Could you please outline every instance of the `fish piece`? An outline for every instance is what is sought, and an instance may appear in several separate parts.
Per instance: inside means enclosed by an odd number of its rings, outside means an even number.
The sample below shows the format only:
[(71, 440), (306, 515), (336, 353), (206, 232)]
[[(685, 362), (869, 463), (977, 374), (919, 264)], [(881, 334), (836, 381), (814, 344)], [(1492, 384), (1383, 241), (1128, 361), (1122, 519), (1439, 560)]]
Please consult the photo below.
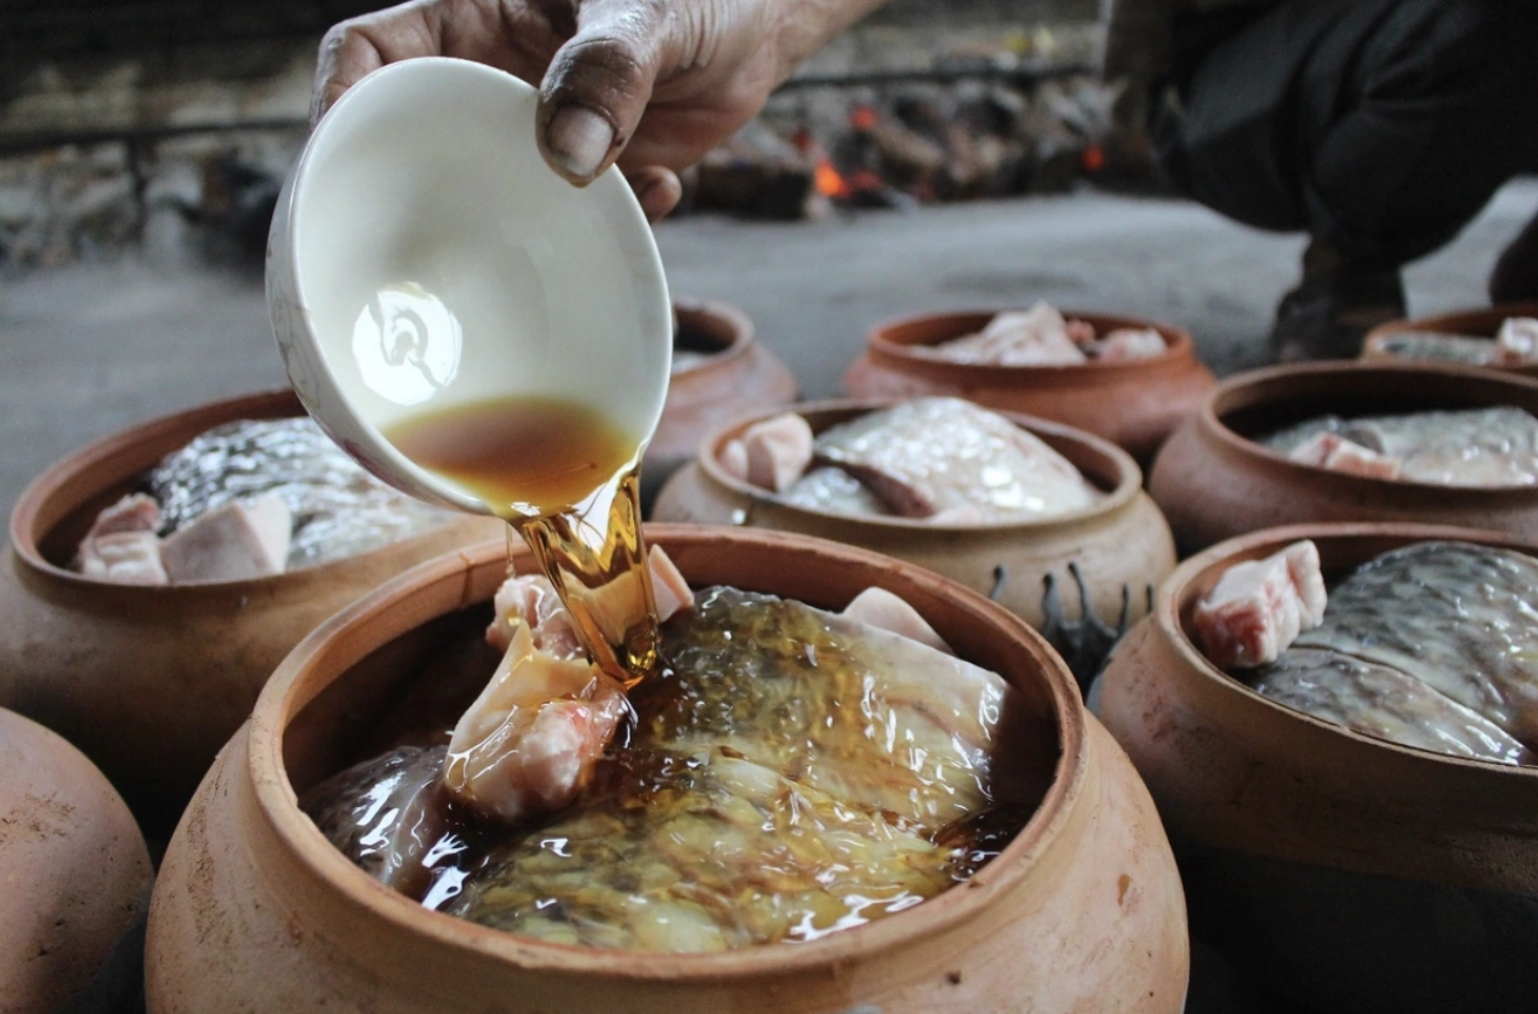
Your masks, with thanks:
[(889, 516), (893, 513), (860, 481), (839, 467), (814, 467), (794, 483), (782, 496), (785, 502), (805, 509), (856, 516)]
[(1195, 610), (1192, 619), (1207, 657), (1221, 669), (1249, 668), (1273, 662), (1305, 631), (1317, 626), (1325, 616), (1327, 598), (1317, 547), (1307, 539), (1293, 544), (1267, 558), (1237, 564), (1229, 568)]
[(1009, 366), (1074, 365), (1086, 362), (1087, 358), (1079, 343), (1094, 340), (1094, 329), (1081, 321), (1067, 322), (1058, 311), (1044, 301), (1039, 301), (1026, 311), (1002, 313), (994, 316), (981, 332), (949, 340), (933, 347), (936, 354), (950, 361), (975, 364)]
[(1538, 745), (1538, 607), (1538, 561), (1524, 554), (1466, 543), (1433, 541), (1417, 543), (1386, 553), (1361, 566), (1330, 592), (1330, 607), (1321, 626), (1298, 637), (1296, 646), (1332, 650), (1403, 671), (1484, 717), (1531, 748)]
[(1323, 432), (1331, 432), (1400, 462), (1400, 479), (1447, 486), (1500, 488), (1538, 485), (1538, 419), (1522, 409), (1507, 406), (1479, 409), (1433, 411), (1343, 419), (1337, 416), (1322, 416), (1261, 438), (1260, 442), (1287, 455)]
[(515, 624), (509, 649), (485, 689), (461, 718), (453, 732), (443, 770), (445, 786), (454, 799), (476, 813), (510, 823), (567, 806), (586, 783), (628, 706), (620, 683), (584, 660), (556, 657), (537, 650), (528, 623)]
[(1401, 475), (1400, 463), (1395, 459), (1376, 452), (1333, 432), (1321, 432), (1288, 453), (1289, 460), (1344, 473), (1374, 478), (1395, 479)]
[(782, 493), (804, 472), (813, 458), (813, 434), (807, 421), (797, 413), (787, 412), (752, 425), (744, 433), (742, 439), (746, 461), (746, 481), (758, 487)]
[(650, 950), (706, 951), (780, 941), (805, 942), (906, 909), (976, 871), (1018, 831), (1050, 782), (1055, 746), (1026, 725), (1022, 705), (1000, 677), (896, 634), (775, 597), (715, 587), (663, 627), (666, 670), (631, 691), (638, 717), (624, 745), (613, 747), (573, 806), (534, 827), (509, 833), (443, 911), (512, 932), (570, 944)]
[(1492, 365), (1499, 357), (1499, 350), (1495, 342), (1488, 338), (1435, 332), (1404, 331), (1386, 335), (1378, 344), (1378, 349), (1391, 357), (1422, 361), (1447, 362), (1471, 365)]
[(921, 398), (865, 415), (823, 432), (816, 441), (817, 461), (839, 467), (861, 481), (892, 513), (908, 517), (931, 517), (943, 511), (971, 506), (987, 521), (1052, 517), (1091, 506), (1103, 497), (1072, 464), (1038, 438), (1004, 418), (959, 398)]
[(192, 581), (235, 581), (281, 574), (285, 569), (292, 526), (292, 514), (282, 498), (270, 494), (243, 502), (231, 502), (206, 513), (162, 541), (161, 555), (167, 575), (173, 583)]
[(1292, 649), (1258, 673), (1254, 689), (1280, 703), (1366, 735), (1445, 754), (1509, 764), (1532, 764), (1537, 758), (1513, 737), (1484, 717), (1398, 669), (1357, 658), (1334, 651), (1299, 647)]
[(947, 654), (954, 654), (950, 647), (911, 605), (900, 597), (884, 589), (873, 586), (860, 593), (847, 605), (840, 615), (871, 626), (900, 635)]
[(1515, 317), (1504, 321), (1498, 331), (1496, 338), (1497, 353), (1496, 358), (1501, 365), (1519, 365), (1538, 362), (1538, 319)]
[(73, 568), (86, 577), (114, 583), (155, 586), (168, 584), (170, 580), (162, 561), (160, 540), (153, 531), (136, 530), (115, 532), (88, 538), (81, 544)]
[(1109, 332), (1103, 337), (1087, 346), (1088, 353), (1098, 361), (1108, 362), (1125, 361), (1157, 357), (1167, 353), (1168, 347), (1163, 337), (1157, 330), (1150, 328), (1118, 328)]

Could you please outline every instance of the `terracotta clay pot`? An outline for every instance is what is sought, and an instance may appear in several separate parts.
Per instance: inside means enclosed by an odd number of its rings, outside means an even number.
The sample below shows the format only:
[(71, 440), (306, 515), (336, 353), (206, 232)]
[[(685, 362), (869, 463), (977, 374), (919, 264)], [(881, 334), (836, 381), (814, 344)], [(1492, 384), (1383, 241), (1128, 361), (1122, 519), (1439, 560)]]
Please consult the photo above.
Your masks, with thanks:
[[(1361, 361), (1373, 361), (1406, 362), (1404, 358), (1384, 351), (1383, 344), (1391, 336), (1408, 331), (1420, 331), (1490, 338), (1494, 338), (1505, 320), (1512, 317), (1538, 317), (1538, 303), (1514, 303), (1463, 311), (1430, 317), (1393, 321), (1375, 327), (1365, 336)], [(1493, 366), (1489, 368), (1538, 378), (1538, 363), (1516, 366)]]
[(1538, 770), (1472, 761), (1405, 747), (1350, 731), (1264, 698), (1208, 663), (1191, 639), (1189, 621), (1195, 605), (1232, 563), (1265, 556), (1302, 537), (1315, 540), (1328, 577), (1337, 576), (1383, 552), (1415, 541), (1447, 537), (1538, 552), (1497, 533), (1411, 524), (1358, 524), (1274, 529), (1231, 540), (1185, 562), (1159, 590), (1155, 611), (1118, 649), (1098, 688), (1100, 715), (1149, 783), (1178, 853), (1191, 907), (1193, 933), (1276, 989), (1322, 1012), (1392, 1011), (1407, 1014), (1533, 1010), (1538, 987)]
[(127, 807), (95, 766), (61, 737), (29, 720), (0, 708), (0, 870), (0, 885), (4, 885), (4, 916), (0, 920), (0, 1011), (37, 1014), (125, 1011), (141, 985), (142, 923), (149, 903), (152, 872), (146, 845)]
[(709, 353), (709, 358), (695, 366), (672, 374), (663, 413), (646, 453), (642, 473), (642, 502), (647, 511), (667, 478), (692, 458), (703, 435), (746, 413), (795, 401), (798, 394), (796, 380), (786, 365), (755, 339), (753, 321), (739, 308), (722, 302), (678, 298), (673, 301), (681, 330), (674, 349)]
[[(804, 533), (874, 550), (929, 568), (984, 594), (995, 593), (996, 600), (1038, 629), (1044, 624), (1043, 579), (1053, 575), (1069, 613), (1078, 615), (1079, 605), (1067, 567), (1074, 563), (1084, 578), (1094, 614), (1113, 624), (1121, 612), (1124, 589), (1131, 589), (1132, 617), (1146, 613), (1147, 590), (1161, 581), (1176, 565), (1170, 530), (1152, 501), (1142, 490), (1142, 473), (1127, 453), (1104, 440), (1061, 424), (1005, 413), (1066, 457), (1109, 496), (1095, 507), (1053, 519), (1005, 524), (941, 526), (904, 518), (854, 517), (787, 505), (770, 493), (727, 474), (718, 462), (721, 449), (754, 422), (778, 413), (768, 411), (717, 430), (700, 445), (695, 461), (676, 475), (661, 492), (653, 514), (658, 521), (737, 525)], [(818, 431), (895, 402), (831, 401), (793, 406)], [(995, 572), (1003, 567), (1002, 585)]]
[(1046, 751), (1028, 766), (1053, 771), (1044, 803), (1003, 853), (969, 882), (899, 915), (801, 945), (772, 945), (712, 954), (667, 954), (588, 949), (524, 939), (427, 910), (374, 881), (334, 849), (296, 805), (296, 795), (335, 769), (346, 737), (368, 729), (381, 701), (446, 644), (446, 625), (471, 638), (491, 615), (483, 605), (506, 574), (506, 548), (499, 542), (425, 565), (328, 621), (294, 651), (264, 690), (250, 723), (221, 754), (183, 819), (164, 861), (149, 923), (146, 967), (149, 1008), (155, 1014), (219, 1010), (372, 1012), (557, 1011), (567, 1014), (795, 1014), (879, 1010), (886, 1012), (1176, 1012), (1187, 988), (1188, 946), (1180, 884), (1152, 803), (1119, 748), (1084, 710), (1064, 664), (1017, 617), (935, 574), (860, 550), (781, 533), (657, 526), (648, 530), (695, 586), (728, 583), (838, 608), (867, 586), (879, 585), (910, 601), (962, 656), (997, 671), (1020, 689)]
[(1168, 520), (1183, 556), (1237, 535), (1283, 524), (1341, 521), (1419, 521), (1498, 530), (1538, 539), (1538, 487), (1466, 488), (1348, 475), (1292, 461), (1250, 439), (1329, 412), (1350, 416), (1423, 410), (1513, 406), (1538, 415), (1538, 382), (1482, 369), (1423, 364), (1303, 363), (1254, 371), (1228, 378), (1210, 393), (1196, 416), (1182, 427), (1161, 450), (1150, 475), (1149, 490)]
[(152, 838), (167, 833), (219, 748), (243, 722), (267, 677), (293, 646), (320, 621), (380, 582), (423, 560), (505, 530), (502, 522), (468, 516), (374, 552), (264, 579), (157, 587), (120, 585), (87, 578), (64, 567), (97, 512), (129, 490), (137, 478), (167, 455), (214, 426), (240, 419), (280, 418), (303, 414), (297, 398), (285, 391), (229, 399), (133, 427), (80, 449), (48, 469), (25, 489), (10, 518), (10, 550), (0, 565), (0, 702), (53, 728), (81, 748), (122, 791)]
[(1194, 411), (1214, 381), (1211, 371), (1197, 359), (1191, 335), (1182, 329), (1134, 318), (1063, 310), (1064, 316), (1089, 322), (1098, 335), (1122, 327), (1155, 328), (1165, 339), (1169, 350), (1162, 356), (1143, 360), (1064, 366), (1003, 367), (947, 362), (929, 346), (984, 329), (997, 311), (957, 312), (906, 317), (878, 325), (870, 332), (866, 351), (851, 364), (844, 376), (844, 389), (855, 398), (908, 398), (927, 395), (955, 395), (994, 409), (1024, 413), (1071, 425), (1111, 440), (1145, 463), (1174, 429)]

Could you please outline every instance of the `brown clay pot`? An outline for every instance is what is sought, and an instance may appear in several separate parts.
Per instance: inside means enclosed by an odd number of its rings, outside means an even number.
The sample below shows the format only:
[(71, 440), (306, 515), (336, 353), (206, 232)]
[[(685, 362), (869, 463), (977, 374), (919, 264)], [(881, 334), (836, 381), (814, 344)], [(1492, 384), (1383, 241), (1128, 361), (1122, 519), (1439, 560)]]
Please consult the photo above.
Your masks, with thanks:
[(672, 375), (662, 415), (645, 455), (642, 473), (642, 502), (647, 510), (669, 475), (691, 459), (702, 437), (727, 422), (746, 413), (795, 401), (798, 394), (796, 379), (786, 365), (755, 339), (753, 321), (739, 308), (722, 302), (680, 298), (673, 300), (681, 334), (696, 351), (710, 351), (710, 359)]
[[(1077, 616), (1080, 605), (1067, 566), (1075, 564), (1083, 576), (1095, 615), (1114, 625), (1121, 611), (1124, 589), (1130, 589), (1131, 616), (1146, 613), (1147, 590), (1161, 581), (1175, 566), (1174, 546), (1167, 524), (1142, 488), (1142, 473), (1130, 456), (1109, 442), (1064, 425), (1005, 413), (1066, 457), (1109, 496), (1099, 506), (1058, 518), (1009, 524), (940, 526), (903, 518), (859, 518), (787, 505), (770, 493), (725, 473), (718, 458), (726, 444), (755, 422), (778, 413), (771, 411), (723, 427), (700, 444), (695, 462), (676, 474), (662, 491), (652, 514), (659, 521), (745, 526), (803, 533), (874, 550), (929, 568), (995, 599), (1035, 627), (1042, 628), (1044, 578), (1053, 575), (1068, 612)], [(818, 431), (895, 402), (831, 401), (793, 406)], [(995, 571), (1002, 566), (1002, 585)]]
[(249, 724), (224, 750), (190, 806), (165, 857), (150, 919), (145, 970), (152, 1014), (238, 1010), (254, 1013), (319, 1009), (342, 1012), (562, 1012), (566, 1014), (796, 1014), (880, 1010), (888, 1014), (931, 1012), (1174, 1012), (1180, 1010), (1187, 982), (1188, 945), (1180, 883), (1151, 802), (1119, 747), (1084, 710), (1066, 667), (1018, 617), (938, 576), (861, 550), (779, 533), (657, 526), (648, 530), (695, 586), (728, 583), (838, 608), (867, 586), (880, 585), (912, 603), (961, 655), (998, 672), (1020, 689), (1047, 750), (1034, 764), (1054, 772), (1046, 799), (1013, 843), (973, 880), (897, 916), (802, 945), (774, 945), (714, 954), (666, 954), (592, 950), (525, 939), (433, 912), (375, 882), (334, 849), (296, 806), (296, 794), (333, 770), (346, 737), (368, 727), (377, 705), (444, 642), (445, 623), (473, 638), (491, 613), (483, 607), (507, 571), (506, 546), (499, 542), (424, 565), (328, 621), (291, 654), (266, 687)]
[(30, 720), (0, 708), (0, 870), (0, 885), (4, 885), (4, 916), (0, 920), (0, 1011), (42, 1014), (127, 1010), (141, 982), (142, 929), (153, 875), (146, 845), (127, 807), (95, 766), (61, 737)]
[(1118, 327), (1154, 327), (1165, 339), (1169, 349), (1164, 356), (1137, 361), (1063, 366), (1007, 367), (952, 363), (938, 357), (929, 346), (981, 330), (995, 316), (995, 311), (941, 313), (908, 317), (880, 324), (871, 330), (866, 351), (851, 364), (844, 376), (844, 389), (855, 398), (908, 398), (927, 395), (955, 395), (994, 409), (1024, 413), (1064, 423), (1106, 438), (1146, 463), (1177, 425), (1194, 412), (1203, 395), (1215, 382), (1211, 371), (1196, 358), (1192, 336), (1185, 330), (1134, 318), (1064, 310), (1064, 316), (1088, 322), (1099, 335)]
[[(1422, 331), (1479, 337), (1494, 338), (1504, 321), (1511, 317), (1538, 317), (1538, 303), (1514, 303), (1463, 311), (1424, 318), (1392, 321), (1375, 327), (1366, 335), (1360, 360), (1365, 361), (1406, 362), (1404, 358), (1383, 351), (1383, 343), (1391, 336), (1407, 331)], [(1522, 375), (1538, 377), (1538, 363), (1516, 366), (1495, 366), (1490, 368)]]
[(219, 748), (244, 721), (263, 683), (290, 649), (314, 626), (351, 600), (420, 561), (505, 530), (501, 522), (468, 516), (372, 553), (264, 579), (161, 587), (126, 586), (87, 578), (63, 567), (98, 511), (122, 495), (142, 473), (207, 429), (237, 419), (289, 417), (304, 412), (292, 392), (283, 391), (224, 400), (130, 428), (74, 452), (44, 472), (26, 488), (10, 516), (10, 548), (0, 566), (0, 702), (56, 730), (82, 749), (123, 793), (153, 838), (167, 833)]
[(1421, 363), (1303, 363), (1254, 371), (1227, 378), (1206, 399), (1197, 415), (1178, 430), (1157, 456), (1148, 487), (1168, 520), (1183, 556), (1237, 535), (1283, 524), (1342, 521), (1417, 521), (1499, 530), (1526, 538), (1538, 538), (1538, 487), (1500, 488), (1463, 488), (1354, 476), (1294, 462), (1248, 438), (1331, 412), (1347, 416), (1439, 409), (1515, 406), (1538, 415), (1538, 381), (1481, 369)]
[(1224, 543), (1184, 563), (1158, 592), (1155, 614), (1138, 626), (1118, 649), (1099, 686), (1099, 713), (1149, 784), (1176, 848), (1191, 907), (1193, 932), (1272, 987), (1322, 1012), (1392, 1011), (1413, 1014), (1533, 1010), (1538, 986), (1538, 770), (1453, 758), (1357, 734), (1268, 700), (1209, 664), (1191, 640), (1189, 620), (1195, 605), (1232, 563), (1264, 556), (1301, 537), (1315, 540), (1328, 577), (1406, 543), (1433, 538), (1453, 538), (1538, 552), (1497, 533), (1410, 524), (1302, 525), (1259, 532)]

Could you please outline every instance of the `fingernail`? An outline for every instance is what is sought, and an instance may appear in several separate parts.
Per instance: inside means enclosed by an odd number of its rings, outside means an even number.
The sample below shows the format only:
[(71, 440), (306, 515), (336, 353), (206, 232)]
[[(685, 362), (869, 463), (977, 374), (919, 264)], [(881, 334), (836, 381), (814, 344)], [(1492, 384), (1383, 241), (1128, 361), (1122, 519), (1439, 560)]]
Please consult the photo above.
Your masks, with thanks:
[(606, 119), (590, 109), (577, 105), (570, 105), (559, 110), (552, 119), (547, 130), (546, 141), (551, 155), (567, 173), (575, 177), (590, 177), (596, 174), (614, 141), (614, 131)]

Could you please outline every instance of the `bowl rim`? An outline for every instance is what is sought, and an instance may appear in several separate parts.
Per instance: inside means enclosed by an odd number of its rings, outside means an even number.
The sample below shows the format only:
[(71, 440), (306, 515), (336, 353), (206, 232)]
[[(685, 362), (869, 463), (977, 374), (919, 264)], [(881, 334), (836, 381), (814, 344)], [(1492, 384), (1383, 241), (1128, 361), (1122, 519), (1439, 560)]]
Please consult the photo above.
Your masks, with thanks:
[[(74, 588), (156, 596), (198, 595), (214, 590), (242, 592), (326, 579), (344, 566), (363, 564), (435, 534), (458, 519), (453, 516), (416, 534), (363, 553), (270, 576), (227, 581), (209, 580), (186, 581), (165, 585), (137, 585), (90, 577), (58, 565), (44, 557), (39, 544), (61, 523), (114, 485), (85, 484), (86, 476), (133, 448), (160, 443), (197, 425), (196, 434), (235, 421), (309, 417), (292, 388), (275, 388), (219, 399), (142, 421), (105, 435), (72, 450), (29, 481), (11, 511), (8, 534), (12, 551), (28, 569)], [(67, 499), (46, 531), (39, 531), (44, 516), (57, 498)], [(174, 452), (177, 447), (168, 447), (160, 456)]]
[(685, 314), (701, 317), (714, 317), (725, 321), (732, 329), (732, 340), (717, 352), (707, 354), (702, 361), (672, 374), (675, 379), (697, 377), (732, 365), (749, 354), (756, 341), (755, 324), (745, 310), (733, 304), (720, 300), (687, 296), (674, 296), (672, 301), (675, 311), (681, 319)]
[[(1115, 471), (1111, 490), (1100, 490), (1104, 499), (1078, 510), (1043, 518), (1016, 521), (937, 524), (921, 519), (886, 516), (859, 516), (809, 508), (786, 502), (777, 495), (731, 475), (720, 465), (719, 454), (726, 443), (754, 424), (791, 411), (800, 416), (850, 414), (852, 418), (917, 399), (913, 398), (834, 399), (792, 403), (741, 416), (707, 434), (699, 446), (694, 460), (704, 474), (712, 481), (749, 500), (749, 508), (775, 509), (813, 521), (866, 525), (896, 533), (982, 534), (1045, 531), (1077, 525), (1116, 513), (1134, 501), (1143, 487), (1144, 475), (1136, 460), (1118, 445), (1078, 427), (1027, 414), (980, 406), (1038, 437), (1045, 436), (1080, 446), (1109, 460)], [(1094, 486), (1099, 476), (1086, 476)]]
[(1431, 763), (1484, 772), (1494, 771), (1538, 783), (1538, 766), (1520, 766), (1447, 754), (1364, 734), (1269, 698), (1213, 664), (1193, 641), (1182, 622), (1183, 603), (1193, 595), (1195, 586), (1205, 577), (1247, 560), (1264, 558), (1300, 540), (1357, 540), (1366, 538), (1395, 541), (1403, 545), (1429, 541), (1465, 541), (1510, 550), (1538, 558), (1538, 541), (1525, 540), (1499, 531), (1450, 525), (1409, 522), (1325, 522), (1303, 523), (1262, 529), (1222, 541), (1181, 562), (1157, 590), (1152, 615), (1161, 635), (1185, 663), (1186, 669), (1209, 686), (1266, 709), (1269, 713), (1296, 728), (1306, 727), (1338, 736), (1371, 749), (1396, 754), (1418, 764)]
[(1348, 374), (1377, 374), (1391, 379), (1395, 375), (1419, 378), (1440, 376), (1528, 394), (1535, 409), (1523, 409), (1538, 417), (1538, 379), (1481, 367), (1411, 361), (1354, 360), (1284, 364), (1238, 373), (1222, 380), (1206, 394), (1195, 416), (1195, 425), (1231, 453), (1260, 460), (1313, 478), (1325, 477), (1344, 485), (1366, 490), (1405, 490), (1432, 497), (1471, 497), (1498, 499), (1538, 495), (1538, 484), (1496, 487), (1447, 485), (1403, 479), (1355, 475), (1297, 461), (1233, 430), (1224, 420), (1224, 402), (1252, 393), (1261, 395), (1240, 407), (1285, 403), (1286, 398), (1270, 398), (1268, 389), (1296, 377), (1332, 377)]
[[(995, 898), (1004, 896), (1030, 877), (1037, 861), (1057, 844), (1090, 784), (1088, 723), (1082, 701), (1064, 663), (1025, 622), (984, 597), (930, 571), (865, 550), (798, 534), (689, 525), (646, 525), (650, 543), (754, 542), (767, 549), (809, 552), (872, 568), (873, 583), (917, 584), (955, 598), (990, 626), (1022, 637), (1046, 692), (1060, 745), (1050, 785), (1037, 808), (1003, 852), (975, 876), (903, 913), (794, 946), (761, 945), (714, 953), (682, 954), (582, 947), (538, 941), (435, 912), (381, 884), (346, 859), (300, 809), (283, 760), (283, 741), (291, 721), (333, 681), (309, 676), (331, 650), (353, 659), (340, 672), (391, 640), (451, 611), (412, 609), (413, 603), (441, 586), (458, 586), (459, 610), (470, 606), (472, 574), (508, 559), (505, 542), (486, 543), (421, 564), (335, 614), (296, 646), (263, 688), (246, 729), (246, 772), (269, 830), (307, 874), (352, 908), (429, 944), (464, 954), (487, 956), (526, 969), (625, 979), (712, 982), (755, 979), (769, 973), (837, 967), (856, 960), (869, 949), (920, 945), (936, 933), (964, 923)], [(366, 629), (371, 620), (402, 611), (411, 622), (382, 639)], [(903, 918), (922, 911), (928, 919)]]

